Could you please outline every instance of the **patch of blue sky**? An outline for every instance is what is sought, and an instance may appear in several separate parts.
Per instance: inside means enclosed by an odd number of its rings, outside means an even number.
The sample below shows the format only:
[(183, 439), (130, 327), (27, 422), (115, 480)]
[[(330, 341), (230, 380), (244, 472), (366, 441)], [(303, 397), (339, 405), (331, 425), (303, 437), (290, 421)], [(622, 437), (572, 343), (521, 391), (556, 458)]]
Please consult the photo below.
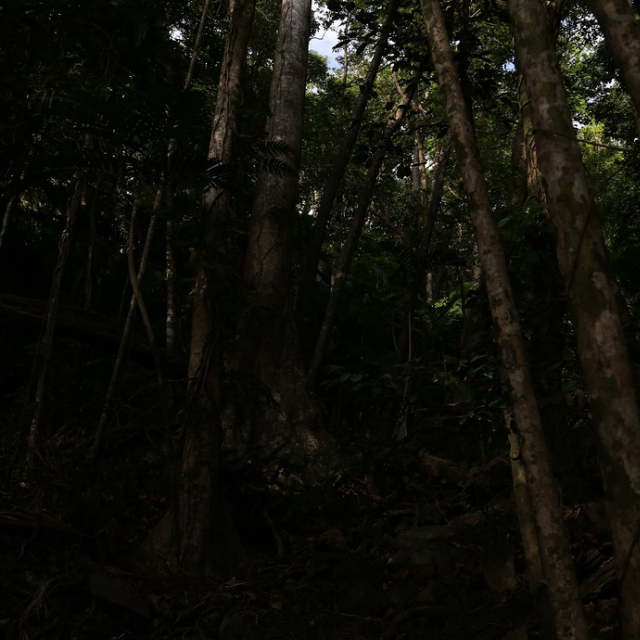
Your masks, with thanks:
[(341, 68), (341, 62), (339, 58), (343, 55), (339, 50), (334, 52), (333, 48), (337, 42), (338, 38), (337, 32), (330, 30), (318, 32), (312, 39), (309, 46), (310, 50), (312, 50), (327, 58), (329, 68)]
[[(341, 53), (340, 51), (333, 52), (333, 48), (337, 43), (339, 33), (331, 28), (326, 30), (321, 28), (311, 40), (309, 47), (312, 50), (327, 58), (329, 69), (336, 69), (342, 67), (340, 59)], [(313, 11), (317, 14), (322, 14), (324, 10), (315, 0), (313, 2)]]

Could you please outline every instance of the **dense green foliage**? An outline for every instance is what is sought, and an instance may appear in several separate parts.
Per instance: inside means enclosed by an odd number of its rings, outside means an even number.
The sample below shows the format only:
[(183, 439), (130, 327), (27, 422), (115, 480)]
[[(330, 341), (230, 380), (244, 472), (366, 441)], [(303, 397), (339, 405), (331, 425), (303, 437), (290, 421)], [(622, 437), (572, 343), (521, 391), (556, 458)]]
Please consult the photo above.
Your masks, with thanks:
[[(275, 158), (261, 143), (267, 107), (278, 7), (274, 1), (260, 3), (251, 39), (242, 107), (237, 167), (225, 168), (205, 159), (227, 24), (226, 9), (218, 3), (208, 18), (191, 88), (183, 88), (199, 18), (199, 3), (133, 1), (104, 3), (35, 1), (3, 3), (0, 15), (0, 187), (0, 211), (11, 211), (0, 252), (1, 292), (44, 301), (48, 297), (60, 237), (76, 188), (82, 195), (60, 296), (61, 305), (92, 311), (94, 321), (118, 324), (129, 297), (126, 257), (132, 206), (140, 207), (133, 245), (139, 258), (159, 181), (170, 183), (174, 196), (159, 209), (160, 230), (168, 217), (175, 221), (173, 245), (177, 267), (178, 354), (166, 362), (174, 399), (183, 395), (190, 327), (190, 295), (195, 277), (188, 260), (202, 233), (201, 194), (211, 183), (231, 186), (237, 213), (229, 231), (233, 252), (224, 258), (229, 282), (225, 290), (226, 340), (233, 339), (234, 321), (244, 303), (258, 304), (242, 280), (242, 263), (253, 186), (259, 166)], [(339, 438), (392, 440), (403, 427), (417, 445), (470, 465), (505, 446), (501, 380), (482, 288), (478, 286), (475, 247), (455, 158), (449, 163), (428, 256), (418, 256), (431, 181), (446, 142), (447, 122), (430, 63), (418, 5), (402, 1), (396, 11), (392, 35), (328, 229), (319, 269), (311, 326), (302, 349), (310, 358), (330, 291), (332, 270), (344, 241), (363, 180), (388, 118), (393, 116), (409, 83), (418, 79), (420, 88), (404, 123), (390, 143), (353, 266), (317, 394), (327, 428)], [(510, 29), (503, 2), (449, 2), (446, 13), (508, 261), (543, 403), (557, 408), (571, 425), (584, 425), (580, 375), (544, 208), (536, 204), (517, 210), (508, 204), (514, 175), (512, 144), (519, 116)], [(632, 109), (594, 22), (580, 8), (569, 6), (561, 23), (558, 49), (587, 166), (628, 314), (629, 343), (635, 355), (640, 284), (635, 271), (638, 255), (638, 144)], [(328, 70), (326, 59), (311, 53), (299, 204), (291, 269), (295, 288), (319, 197), (351, 116), (386, 7), (372, 2), (327, 3), (315, 25), (340, 29), (340, 69)], [(86, 447), (101, 411), (116, 344), (62, 313), (52, 350), (42, 441), (53, 447), (68, 437), (82, 436)], [(22, 452), (35, 388), (30, 372), (38, 344), (38, 323), (22, 322), (15, 301), (8, 301), (2, 341), (4, 358), (2, 428), (7, 437), (6, 457)], [(163, 439), (148, 356), (132, 357), (120, 388), (106, 445), (111, 449), (144, 436), (158, 442)], [(153, 239), (143, 289), (159, 344), (163, 343), (165, 305), (165, 242), (160, 231)], [(396, 353), (399, 337), (410, 324), (410, 350), (400, 361)], [(228, 388), (252, 384), (229, 373)], [(172, 425), (181, 424), (179, 405), (173, 406)], [(424, 167), (417, 159), (418, 142), (424, 149)], [(420, 292), (414, 305), (409, 305), (413, 288)]]
[[(200, 193), (212, 181), (226, 180), (224, 170), (206, 162), (206, 147), (226, 24), (223, 6), (217, 5), (208, 19), (191, 89), (182, 90), (200, 8), (141, 1), (101, 3), (17, 2), (3, 4), (1, 66), (3, 82), (0, 162), (3, 212), (13, 202), (0, 257), (4, 292), (42, 300), (47, 297), (59, 239), (73, 191), (81, 181), (83, 195), (61, 293), (62, 304), (83, 307), (113, 320), (122, 315), (129, 217), (134, 200), (142, 209), (134, 244), (139, 255), (157, 186), (162, 175), (175, 189), (172, 203), (161, 208), (161, 221), (169, 216), (177, 222), (174, 243), (178, 268), (179, 349), (185, 357), (189, 346), (189, 293), (194, 279), (187, 260), (200, 228)], [(311, 354), (329, 291), (332, 266), (341, 248), (369, 161), (379, 144), (382, 128), (401, 100), (401, 95), (421, 59), (419, 98), (388, 148), (334, 333), (319, 392), (329, 428), (359, 437), (391, 437), (398, 422), (406, 419), (410, 433), (428, 445), (466, 452), (461, 457), (477, 460), (480, 441), (503, 447), (500, 380), (481, 290), (473, 286), (475, 250), (455, 160), (449, 166), (427, 262), (417, 260), (429, 184), (446, 138), (446, 119), (429, 64), (418, 6), (400, 3), (388, 50), (365, 116), (359, 141), (335, 206), (321, 260), (313, 326), (303, 349)], [(562, 289), (554, 285), (553, 247), (542, 207), (511, 210), (508, 203), (512, 172), (512, 141), (518, 116), (510, 30), (502, 3), (484, 2), (460, 12), (451, 2), (446, 13), (468, 98), (527, 336), (536, 350), (563, 317)], [(561, 25), (558, 47), (590, 176), (622, 291), (630, 310), (629, 337), (635, 346), (633, 318), (637, 311), (637, 145), (632, 110), (595, 24), (581, 9), (569, 8)], [(319, 55), (311, 54), (299, 212), (292, 267), (295, 284), (321, 190), (349, 119), (385, 9), (368, 3), (328, 4), (319, 21), (341, 30), (340, 54), (347, 67), (330, 71)], [(249, 291), (238, 283), (252, 187), (258, 166), (269, 157), (260, 146), (274, 43), (275, 2), (260, 5), (250, 46), (238, 160), (232, 178), (238, 214), (230, 230), (238, 255), (228, 264), (237, 281), (225, 301), (231, 311), (243, 305)], [(69, 339), (79, 348), (81, 338), (60, 335), (53, 346), (54, 360), (64, 374), (50, 382), (46, 419), (50, 438), (75, 420), (63, 410), (71, 403), (60, 384), (79, 375)], [(16, 364), (4, 403), (6, 420), (28, 422), (30, 389), (25, 373), (38, 337), (25, 329), (24, 339), (12, 341), (6, 356)], [(555, 370), (562, 385), (545, 402), (573, 403), (581, 384), (569, 325), (561, 325), (562, 347), (538, 364), (539, 372)], [(144, 286), (158, 341), (162, 342), (164, 306), (164, 240), (156, 233)], [(98, 417), (111, 354), (103, 347), (82, 379), (93, 391), (81, 394), (84, 430)], [(416, 281), (421, 292), (411, 312), (411, 358), (400, 363), (394, 355), (412, 288)], [(137, 418), (129, 404), (144, 388), (145, 373), (120, 400), (116, 419), (122, 423), (153, 422), (152, 414)], [(415, 180), (417, 138), (424, 147), (426, 191)], [(177, 151), (167, 166), (167, 144), (177, 139)], [(431, 283), (425, 296), (425, 274)]]

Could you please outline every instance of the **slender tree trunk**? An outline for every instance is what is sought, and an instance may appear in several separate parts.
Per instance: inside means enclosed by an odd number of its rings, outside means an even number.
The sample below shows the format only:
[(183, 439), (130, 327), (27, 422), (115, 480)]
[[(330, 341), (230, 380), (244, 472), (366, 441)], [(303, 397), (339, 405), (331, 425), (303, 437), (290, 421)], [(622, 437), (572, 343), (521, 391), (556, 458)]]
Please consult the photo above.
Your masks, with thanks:
[[(165, 338), (167, 350), (171, 353), (176, 353), (176, 316), (177, 278), (173, 244), (175, 229), (175, 223), (172, 209), (175, 184), (168, 178), (165, 188), (165, 194), (167, 209), (167, 215), (165, 233), (165, 271), (167, 287), (167, 309), (165, 323)], [(196, 34), (189, 66), (183, 86), (184, 91), (188, 90), (191, 84), (198, 56), (202, 41), (204, 28), (211, 4), (211, 0), (205, 0), (203, 7), (199, 24)], [(178, 140), (172, 138), (168, 144), (166, 176), (170, 177), (172, 169), (172, 161), (178, 146)]]
[[(177, 278), (173, 245), (175, 234), (175, 222), (170, 211), (166, 221), (165, 271), (167, 287), (167, 307), (165, 325), (165, 339), (167, 351), (172, 354), (176, 353), (177, 347), (177, 320), (176, 316), (177, 288)], [(172, 200), (167, 192), (167, 208), (170, 209)]]
[(185, 91), (189, 87), (192, 81), (194, 71), (199, 51), (201, 46), (204, 28), (210, 7), (211, 3), (211, 0), (205, 0), (202, 11), (200, 21), (196, 35), (193, 48), (189, 66), (185, 79), (184, 86)]
[(27, 463), (32, 464), (37, 447), (40, 430), (40, 424), (48, 374), (49, 357), (51, 353), (61, 286), (65, 268), (71, 245), (73, 230), (78, 211), (80, 208), (85, 187), (85, 181), (83, 177), (78, 177), (75, 183), (74, 192), (68, 201), (65, 226), (59, 242), (57, 262), (53, 272), (48, 302), (48, 309), (46, 321), (38, 351), (40, 355), (40, 367), (34, 403), (35, 404), (27, 442)]
[(515, 29), (517, 62), (523, 74), (531, 101), (534, 132), (537, 142), (538, 159), (546, 190), (549, 212), (556, 231), (558, 261), (565, 283), (577, 338), (582, 367), (590, 395), (591, 411), (597, 426), (600, 445), (600, 465), (604, 480), (607, 511), (612, 530), (617, 574), (622, 597), (623, 631), (628, 640), (640, 638), (640, 439), (640, 425), (629, 361), (617, 304), (616, 290), (612, 277), (602, 234), (582, 162), (556, 57), (548, 37), (544, 11), (538, 0), (509, 0), (509, 9)]
[(308, 375), (308, 384), (310, 389), (314, 389), (318, 381), (319, 372), (328, 348), (332, 331), (336, 321), (340, 302), (360, 235), (366, 219), (366, 213), (370, 205), (373, 192), (386, 152), (386, 147), (402, 123), (417, 89), (417, 79), (415, 78), (406, 94), (405, 98), (395, 114), (395, 118), (389, 121), (385, 129), (381, 143), (373, 158), (360, 193), (357, 207), (352, 220), (347, 238), (343, 247), (338, 265), (336, 269), (331, 292)]
[[(165, 436), (166, 460), (166, 471), (169, 483), (170, 507), (175, 510), (177, 503), (177, 492), (175, 478), (175, 457), (173, 443), (173, 435), (171, 431), (166, 387), (157, 343), (155, 337), (152, 324), (146, 308), (140, 285), (139, 272), (136, 274), (134, 249), (136, 220), (137, 214), (137, 203), (133, 204), (131, 216), (128, 249), (128, 273), (135, 300), (144, 324), (152, 353), (157, 380), (161, 413)], [(174, 518), (174, 539), (178, 536), (177, 522)], [(162, 185), (159, 190), (158, 201), (161, 201)], [(149, 225), (150, 229), (154, 226), (152, 221)], [(154, 211), (152, 218), (156, 216)]]
[[(452, 141), (449, 137), (441, 154), (433, 179), (431, 190), (424, 207), (424, 220), (422, 237), (418, 249), (417, 262), (420, 266), (425, 263), (429, 254), (436, 215), (441, 202), (445, 178), (450, 156)], [(409, 287), (409, 297), (401, 330), (396, 345), (395, 361), (398, 366), (406, 361), (407, 346), (412, 320), (420, 289), (424, 281), (423, 273), (416, 273), (414, 278)]]
[(524, 347), (524, 342), (516, 310), (495, 220), (492, 213), (485, 181), (454, 61), (441, 9), (437, 0), (422, 0), (422, 10), (432, 54), (449, 121), (451, 134), (456, 143), (461, 172), (463, 177), (493, 318), (498, 333), (497, 338), (502, 363), (510, 390), (514, 415), (529, 486), (533, 489), (531, 497), (536, 516), (545, 575), (548, 584), (559, 638), (581, 640), (588, 637), (569, 545), (564, 529), (561, 506), (554, 481)]
[[(163, 410), (163, 418), (168, 425), (168, 412), (166, 404), (166, 399), (164, 387), (164, 378), (162, 371), (159, 352), (151, 320), (148, 314), (142, 293), (138, 276), (135, 266), (135, 257), (134, 250), (136, 221), (138, 208), (137, 201), (133, 206), (131, 216), (127, 256), (129, 280), (136, 300), (151, 349), (157, 374), (157, 380), (160, 390), (160, 403)], [(155, 222), (152, 218), (149, 227), (155, 226)]]
[(522, 75), (518, 74), (518, 102), (520, 115), (514, 140), (512, 154), (512, 167), (515, 173), (508, 199), (511, 206), (521, 208), (528, 204), (546, 204), (546, 198), (538, 165), (531, 111), (531, 106)]
[[(110, 418), (118, 382), (120, 378), (120, 373), (125, 361), (127, 347), (133, 328), (133, 324), (137, 302), (135, 292), (131, 297), (127, 315), (113, 369), (99, 421), (89, 455), (89, 460), (95, 460), (101, 448), (108, 422)], [(137, 273), (137, 281), (138, 287), (143, 279), (154, 234), (157, 217), (156, 212), (160, 205), (162, 197), (162, 188), (159, 188), (156, 194), (152, 215), (148, 227)]]
[(327, 225), (330, 218), (334, 203), (357, 138), (362, 120), (387, 44), (392, 25), (396, 2), (391, 2), (387, 15), (380, 32), (366, 76), (362, 85), (340, 150), (334, 161), (333, 167), (325, 183), (306, 254), (306, 259), (302, 272), (298, 297), (297, 314), (299, 325), (303, 334), (306, 334), (315, 288), (316, 276)]
[(14, 195), (7, 204), (2, 220), (0, 231), (0, 248), (1, 248), (8, 228), (11, 212), (17, 201), (19, 196)]
[(97, 239), (96, 220), (97, 209), (100, 193), (101, 180), (99, 182), (93, 197), (89, 213), (90, 220), (89, 221), (90, 226), (87, 250), (85, 278), (84, 291), (84, 310), (91, 310), (93, 288), (92, 281), (93, 256), (95, 245)]
[[(158, 213), (165, 197), (172, 202), (171, 185), (167, 178), (168, 170), (177, 147), (177, 140), (171, 139), (167, 147), (167, 167), (160, 177), (160, 183), (156, 190), (151, 217), (139, 266), (133, 293), (131, 297), (125, 324), (108, 389), (89, 457), (93, 461), (99, 452), (110, 415), (117, 385), (125, 358), (125, 352), (133, 327), (133, 322), (138, 299), (142, 296), (136, 296), (136, 287), (138, 292), (143, 278), (154, 233)], [(167, 317), (166, 321), (167, 341), (167, 349), (172, 352), (175, 347), (174, 341), (175, 335), (175, 268), (174, 270), (172, 239), (169, 234), (173, 223), (168, 218), (167, 223), (166, 254), (167, 266)], [(205, 0), (191, 58), (184, 85), (185, 90), (189, 87), (201, 42), (203, 29), (211, 0)], [(135, 202), (132, 214), (132, 222), (134, 221), (137, 204)], [(157, 354), (155, 339), (151, 345), (152, 351)], [(171, 443), (167, 441), (166, 446), (170, 447)], [(162, 376), (160, 369), (157, 375)]]
[[(220, 417), (222, 400), (221, 387), (223, 371), (222, 340), (222, 314), (219, 291), (222, 276), (215, 253), (225, 251), (226, 229), (231, 215), (229, 195), (219, 189), (211, 189), (205, 194), (203, 209), (206, 216), (205, 239), (192, 254), (191, 262), (197, 269), (194, 299), (189, 367), (189, 401), (182, 457), (177, 510), (171, 509), (152, 532), (146, 542), (150, 548), (170, 553), (172, 548), (177, 548), (178, 563), (192, 575), (205, 575), (216, 569), (225, 573), (231, 573), (242, 560), (244, 554), (219, 485), (219, 477), (222, 431)], [(228, 166), (233, 164), (238, 111), (241, 103), (242, 77), (255, 7), (255, 0), (237, 1), (231, 7), (231, 21), (224, 54), (212, 129), (209, 157), (218, 159)]]
[(640, 25), (637, 20), (629, 0), (586, 0), (586, 4), (596, 17), (605, 35), (606, 43), (611, 51), (622, 76), (624, 83), (633, 103), (636, 117), (636, 125), (640, 133)]
[[(550, 366), (563, 350), (565, 341), (562, 326), (566, 311), (562, 289), (562, 280), (556, 263), (546, 260), (531, 274), (531, 284), (536, 305), (544, 310), (544, 330), (541, 325), (532, 335), (529, 342), (531, 356), (530, 363), (534, 379), (541, 394), (548, 399), (561, 387), (562, 371), (557, 367)], [(520, 115), (513, 148), (512, 159), (514, 178), (508, 200), (516, 210), (530, 205), (546, 205), (546, 198), (538, 161), (532, 118), (531, 104), (522, 75), (518, 73), (518, 99)], [(568, 407), (564, 401), (542, 403), (540, 412), (556, 478), (561, 489), (562, 497), (570, 502), (585, 499), (584, 486), (571, 437), (572, 426)], [(557, 0), (545, 6), (552, 41), (556, 40), (560, 22), (563, 0)], [(553, 241), (548, 233), (539, 233), (538, 243), (542, 250), (553, 254)], [(535, 208), (528, 211), (530, 217), (539, 217)]]
[[(411, 361), (412, 357), (411, 341), (413, 321), (413, 317), (419, 294), (421, 288), (430, 273), (425, 274), (422, 267), (426, 262), (429, 254), (436, 214), (441, 201), (445, 178), (450, 156), (452, 141), (449, 135), (437, 165), (433, 180), (430, 195), (426, 196), (427, 183), (424, 151), (421, 135), (419, 131), (416, 136), (417, 140), (415, 157), (418, 171), (414, 173), (413, 186), (422, 190), (423, 226), (423, 231), (416, 258), (417, 267), (409, 284), (408, 297), (403, 318), (395, 345), (395, 363), (394, 376), (398, 377), (402, 370), (402, 365)], [(407, 400), (409, 388), (409, 381), (407, 377), (399, 411), (397, 415), (394, 435), (397, 440), (403, 440), (407, 435)], [(464, 297), (462, 303), (462, 312), (464, 316)], [(461, 289), (463, 297), (465, 292)]]

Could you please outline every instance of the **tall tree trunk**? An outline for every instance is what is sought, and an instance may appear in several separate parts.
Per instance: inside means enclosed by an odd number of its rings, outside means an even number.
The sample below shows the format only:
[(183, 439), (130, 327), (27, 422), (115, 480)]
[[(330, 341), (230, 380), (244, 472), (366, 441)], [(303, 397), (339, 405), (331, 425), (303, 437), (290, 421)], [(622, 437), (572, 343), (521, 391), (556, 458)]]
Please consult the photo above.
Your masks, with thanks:
[(230, 408), (229, 422), (231, 426), (226, 435), (228, 444), (242, 450), (248, 446), (268, 453), (277, 450), (299, 450), (303, 455), (318, 451), (320, 443), (313, 431), (317, 421), (317, 409), (306, 388), (306, 379), (290, 295), (290, 261), (292, 234), (295, 219), (304, 112), (308, 45), (310, 32), (311, 0), (283, 0), (269, 104), (271, 113), (266, 126), (267, 144), (276, 142), (286, 146), (289, 171), (277, 174), (262, 168), (258, 177), (250, 224), (244, 273), (245, 280), (255, 288), (255, 301), (244, 309), (239, 324), (232, 363), (235, 369), (253, 378), (263, 390), (262, 394), (253, 393), (250, 418), (246, 421), (241, 414), (244, 407), (236, 405)]
[(637, 20), (629, 0), (586, 0), (586, 4), (596, 17), (605, 35), (606, 43), (611, 51), (622, 76), (626, 88), (634, 105), (637, 129), (640, 133), (640, 25)]
[[(182, 456), (177, 510), (170, 509), (145, 542), (150, 548), (168, 553), (177, 547), (177, 558), (182, 568), (194, 575), (207, 574), (216, 569), (225, 573), (231, 573), (243, 559), (243, 552), (219, 484), (219, 476), (222, 433), (220, 418), (221, 406), (221, 385), (223, 370), (222, 343), (222, 313), (219, 294), (221, 275), (216, 253), (224, 250), (226, 229), (231, 214), (228, 194), (218, 189), (211, 189), (205, 194), (203, 209), (206, 216), (205, 239), (190, 258), (197, 269), (193, 308), (191, 344), (189, 364), (189, 403), (185, 428), (185, 443)], [(212, 128), (209, 156), (231, 166), (234, 160), (237, 115), (240, 107), (242, 79), (255, 8), (255, 0), (238, 0), (231, 6), (231, 21), (225, 49)]]
[(448, 37), (441, 8), (437, 0), (422, 0), (421, 5), (434, 63), (443, 95), (451, 133), (456, 143), (458, 157), (468, 199), (472, 223), (474, 227), (492, 315), (498, 333), (497, 338), (502, 363), (510, 390), (514, 415), (529, 486), (533, 488), (531, 497), (538, 525), (540, 546), (543, 550), (543, 565), (553, 607), (559, 638), (582, 640), (588, 637), (569, 545), (564, 529), (561, 507), (543, 434), (540, 417), (524, 348), (524, 342), (516, 310), (495, 220), (493, 216), (473, 131), (467, 112)]
[(640, 424), (626, 346), (619, 314), (615, 286), (611, 274), (601, 229), (586, 178), (556, 57), (548, 37), (544, 9), (538, 0), (509, 0), (509, 9), (515, 29), (517, 63), (523, 74), (531, 101), (539, 164), (546, 189), (549, 212), (556, 231), (558, 261), (565, 283), (577, 338), (582, 367), (590, 395), (591, 411), (597, 426), (600, 446), (600, 465), (604, 480), (607, 511), (612, 530), (618, 580), (622, 596), (623, 630), (628, 640), (640, 637), (640, 465)]
[[(534, 298), (538, 307), (545, 310), (531, 337), (530, 348), (533, 377), (542, 396), (547, 400), (561, 388), (562, 369), (553, 366), (564, 347), (564, 333), (562, 327), (566, 309), (559, 270), (556, 262), (545, 260), (531, 275)], [(518, 73), (518, 99), (520, 115), (513, 148), (512, 166), (515, 170), (509, 201), (514, 208), (520, 209), (528, 205), (546, 205), (546, 197), (538, 163), (532, 116), (532, 107), (522, 75)], [(570, 409), (564, 401), (542, 403), (540, 411), (555, 474), (564, 499), (578, 501), (584, 498), (584, 486), (571, 436), (572, 427)], [(547, 4), (545, 8), (552, 41), (556, 42), (564, 0), (557, 0)], [(539, 233), (539, 245), (543, 251), (553, 253), (552, 239), (548, 233)], [(535, 208), (528, 211), (529, 216), (536, 217), (537, 213)]]
[(374, 155), (359, 196), (358, 202), (334, 277), (333, 284), (308, 375), (308, 384), (310, 389), (314, 389), (317, 383), (320, 370), (328, 348), (332, 331), (336, 321), (340, 302), (344, 291), (351, 264), (366, 217), (380, 169), (386, 153), (386, 149), (394, 134), (399, 128), (403, 121), (415, 94), (417, 87), (418, 81), (415, 77), (395, 115), (386, 125), (379, 148)]
[[(306, 259), (302, 271), (297, 303), (297, 316), (302, 335), (306, 334), (308, 328), (309, 316), (314, 296), (316, 276), (327, 225), (330, 218), (334, 203), (357, 138), (362, 120), (388, 41), (396, 5), (395, 1), (390, 3), (386, 19), (382, 27), (370, 62), (368, 71), (360, 90), (341, 148), (336, 157), (331, 171), (325, 183), (306, 254)], [(345, 65), (347, 55), (345, 50)]]

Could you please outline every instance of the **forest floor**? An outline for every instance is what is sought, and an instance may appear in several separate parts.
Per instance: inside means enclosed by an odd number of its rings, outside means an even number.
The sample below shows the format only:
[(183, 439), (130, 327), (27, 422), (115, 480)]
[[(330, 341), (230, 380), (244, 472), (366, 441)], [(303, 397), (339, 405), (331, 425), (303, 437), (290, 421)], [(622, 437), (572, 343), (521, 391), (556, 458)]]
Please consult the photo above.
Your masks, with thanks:
[[(229, 476), (226, 490), (249, 561), (235, 576), (200, 581), (170, 571), (158, 576), (131, 560), (132, 554), (167, 506), (161, 459), (144, 445), (122, 449), (89, 482), (86, 472), (65, 460), (64, 470), (47, 458), (46, 471), (36, 480), (8, 482), (0, 494), (0, 633), (6, 640), (143, 638), (187, 640), (269, 640), (382, 639), (479, 640), (540, 638), (535, 610), (526, 577), (511, 490), (510, 463), (506, 455), (468, 472), (449, 462), (406, 446), (371, 447), (368, 469), (362, 466), (362, 455), (354, 455), (354, 463), (325, 483), (308, 486), (294, 476), (275, 475), (266, 481)], [(611, 545), (600, 503), (596, 501), (565, 506), (565, 519), (574, 554), (585, 612), (594, 637), (607, 640), (621, 637)]]

